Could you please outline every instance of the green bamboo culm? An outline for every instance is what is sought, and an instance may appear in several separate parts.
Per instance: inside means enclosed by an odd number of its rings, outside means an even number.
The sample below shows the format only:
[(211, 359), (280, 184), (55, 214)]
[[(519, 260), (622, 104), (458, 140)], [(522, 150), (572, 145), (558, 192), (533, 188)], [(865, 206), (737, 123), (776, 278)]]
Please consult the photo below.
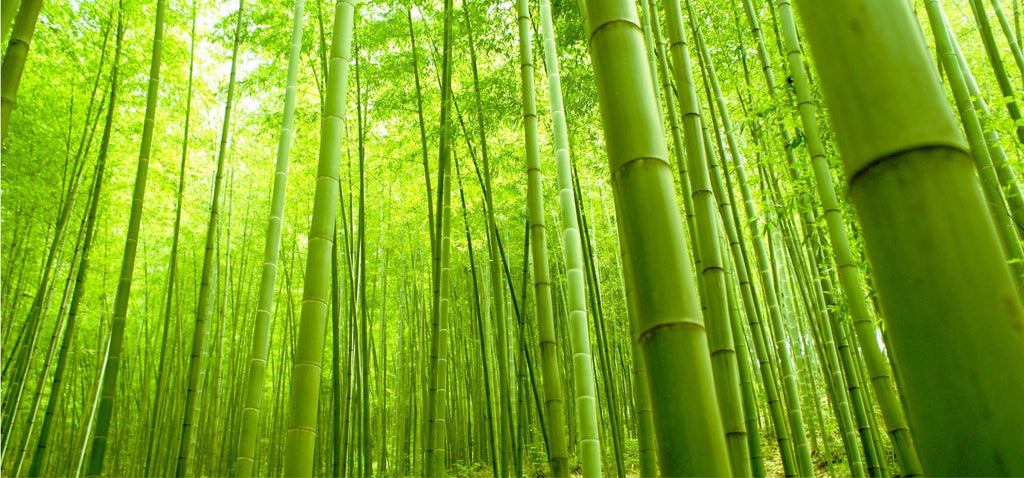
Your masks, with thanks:
[[(188, 83), (186, 97), (186, 111), (183, 129), (182, 151), (179, 169), (174, 221), (169, 261), (168, 261), (162, 320), (163, 324), (160, 352), (156, 374), (156, 384), (148, 431), (146, 462), (143, 469), (146, 477), (153, 476), (154, 462), (160, 462), (159, 454), (154, 450), (160, 450), (164, 438), (171, 439), (171, 437), (162, 437), (158, 432), (165, 405), (170, 380), (165, 379), (168, 369), (167, 362), (171, 325), (171, 319), (174, 302), (178, 289), (176, 285), (178, 270), (178, 257), (181, 239), (182, 208), (186, 183), (186, 167), (189, 155), (189, 134), (191, 123), (196, 42), (197, 2), (193, 0), (191, 8), (191, 33)], [(167, 472), (162, 469), (160, 475)]]
[(166, 0), (157, 0), (154, 33), (147, 96), (147, 102), (139, 156), (123, 255), (117, 290), (115, 295), (107, 354), (103, 370), (103, 374), (90, 447), (89, 462), (86, 475), (90, 477), (99, 476), (102, 472), (113, 410), (122, 351), (124, 335), (144, 202), (160, 82), (160, 73), (163, 44)]
[[(624, 271), (638, 323), (638, 339), (646, 360), (661, 472), (665, 476), (730, 476), (731, 469), (712, 376), (708, 345), (672, 181), (672, 172), (649, 67), (644, 50), (643, 34), (634, 3), (626, 0), (589, 0), (585, 3), (588, 40), (602, 115), (624, 261)], [(680, 406), (681, 393), (687, 405)]]
[[(761, 219), (757, 212), (742, 158), (739, 152), (726, 109), (722, 109), (722, 116), (728, 142), (732, 166), (735, 170), (737, 186), (740, 190), (750, 236), (754, 251), (753, 260), (746, 248), (746, 242), (741, 240), (742, 227), (738, 210), (733, 216), (733, 232), (736, 236), (730, 238), (732, 253), (736, 267), (751, 338), (762, 381), (768, 408), (785, 476), (796, 476), (798, 472), (798, 461), (786, 422), (786, 412), (778, 389), (776, 364), (771, 355), (769, 329), (764, 325), (758, 305), (753, 268), (757, 266), (758, 276), (764, 289), (765, 304), (770, 316), (778, 314), (778, 307), (771, 278), (766, 269), (767, 258), (762, 237)], [(728, 174), (723, 174), (728, 192), (733, 191)], [(752, 30), (759, 31), (759, 26), (751, 15)], [(749, 2), (744, 2), (749, 16), (752, 11)], [(733, 192), (729, 198), (732, 205), (737, 202)], [(711, 86), (715, 88), (714, 76), (709, 75), (712, 79)], [(763, 42), (759, 41), (759, 50), (763, 50)], [(721, 97), (720, 90), (716, 96)]]
[(702, 134), (703, 124), (684, 31), (682, 11), (679, 0), (665, 1), (666, 19), (670, 50), (684, 142), (685, 154), (697, 229), (690, 237), (701, 263), (698, 269), (703, 303), (707, 307), (704, 319), (707, 331), (716, 391), (726, 436), (732, 471), (737, 475), (746, 476), (751, 474), (750, 459), (740, 395), (739, 379), (725, 290), (727, 283), (719, 240), (718, 219), (715, 213), (716, 203), (711, 188), (706, 152), (710, 145), (706, 145)]
[[(877, 0), (819, 2), (804, 0), (798, 2), (842, 156), (851, 198), (858, 213), (903, 390), (908, 416), (925, 474), (933, 476), (1011, 476), (1024, 474), (1024, 427), (1024, 345), (1024, 312), (968, 152), (908, 3)], [(862, 101), (864, 97), (882, 98), (886, 101)]]
[(551, 6), (549, 0), (539, 0), (544, 52), (554, 141), (555, 162), (561, 218), (563, 252), (567, 278), (567, 287), (569, 334), (572, 351), (574, 382), (576, 393), (576, 415), (580, 441), (582, 473), (585, 478), (597, 478), (601, 476), (601, 456), (596, 389), (589, 333), (583, 267), (582, 247), (575, 203), (566, 119), (563, 104), (557, 51), (551, 17)]
[(453, 0), (444, 0), (443, 60), (441, 76), (441, 97), (438, 182), (436, 208), (435, 241), (437, 248), (433, 252), (433, 288), (429, 375), (427, 397), (423, 476), (428, 477), (445, 476), (447, 441), (448, 362), (450, 297), (451, 211), (451, 168), (453, 125), (451, 118), (453, 101), (452, 96), (452, 26), (454, 13)]
[[(739, 164), (740, 155), (730, 116), (720, 86), (716, 69), (698, 21), (699, 16), (691, 1), (687, 5), (690, 18), (690, 24), (699, 55), (711, 128), (715, 133), (720, 162), (716, 161), (713, 147), (709, 146), (707, 152), (708, 172), (724, 230), (724, 237), (729, 246), (720, 240), (723, 257), (732, 257), (731, 264), (726, 260), (726, 274), (737, 281), (738, 288), (727, 287), (726, 290), (742, 398), (743, 415), (746, 423), (746, 433), (751, 476), (766, 476), (753, 379), (749, 368), (751, 356), (745, 338), (741, 320), (745, 314), (752, 331), (759, 330), (758, 306), (749, 274), (747, 251), (742, 238), (742, 231), (736, 199), (727, 167), (726, 152)], [(772, 422), (785, 424), (778, 393), (770, 374), (766, 372), (766, 397)], [(787, 433), (777, 434), (784, 475), (795, 475), (794, 460)], [(706, 124), (703, 131), (706, 144), (711, 145), (710, 135)], [(738, 307), (740, 298), (744, 308)], [(738, 174), (742, 174), (741, 168), (737, 168)]]
[(270, 322), (273, 312), (275, 286), (284, 212), (290, 151), (294, 130), (294, 118), (296, 99), (298, 64), (301, 52), (305, 0), (294, 0), (293, 22), (283, 117), (276, 158), (271, 205), (265, 239), (257, 309), (255, 316), (252, 351), (250, 355), (239, 428), (239, 440), (235, 474), (240, 478), (247, 478), (253, 475), (263, 389), (270, 348), (271, 330)]
[[(42, 4), (42, 0), (23, 0), (18, 8), (9, 42), (0, 65), (0, 123), (0, 143), (5, 139), (8, 131), (8, 123), (13, 110), (18, 89), (25, 67), (30, 45)], [(4, 11), (8, 10), (7, 3), (16, 3), (10, 0), (4, 3)], [(6, 19), (3, 32), (6, 32)]]
[(879, 346), (874, 323), (862, 284), (861, 274), (853, 255), (833, 183), (817, 121), (817, 114), (803, 60), (795, 21), (789, 0), (777, 0), (777, 6), (789, 70), (806, 141), (819, 199), (822, 205), (829, 238), (837, 266), (840, 287), (845, 296), (869, 377), (881, 410), (904, 476), (918, 476), (922, 474), (920, 462), (883, 353)]
[(84, 294), (96, 219), (105, 172), (116, 107), (119, 82), (120, 61), (124, 34), (123, 10), (118, 7), (118, 20), (115, 53), (110, 76), (111, 86), (107, 105), (108, 109), (96, 163), (90, 201), (88, 208), (79, 266), (76, 274), (74, 288), (62, 338), (50, 393), (36, 446), (28, 473), (29, 477), (45, 476), (43, 472), (49, 446), (49, 440), (58, 404), (63, 392), (70, 348), (77, 329), (77, 319)]
[[(665, 105), (674, 145), (673, 154), (679, 170), (680, 183), (684, 192), (684, 201), (688, 211), (694, 210), (684, 145), (675, 102), (670, 99), (675, 96), (668, 65), (667, 50), (660, 31), (657, 10), (653, 1), (647, 0), (645, 12), (645, 22), (649, 22), (653, 44), (657, 52), (657, 71), (662, 78), (661, 87), (668, 99)], [(734, 259), (737, 264), (742, 264), (741, 245), (737, 232), (739, 228), (738, 223), (730, 223), (731, 214), (727, 206), (731, 206), (724, 195), (716, 191), (715, 196), (719, 200), (723, 221), (727, 231)], [(752, 476), (765, 476), (760, 447), (760, 436), (751, 432), (751, 416), (745, 413), (748, 426), (746, 431), (748, 454), (751, 458), (750, 464)], [(784, 418), (774, 381), (766, 380), (766, 395), (772, 419), (776, 423), (781, 423), (785, 431)], [(752, 323), (756, 324), (755, 305), (745, 266), (737, 268), (742, 286), (744, 305)], [(787, 433), (778, 434), (783, 466), (787, 473), (792, 469), (792, 450), (788, 447), (789, 439)], [(738, 157), (729, 121), (727, 115), (723, 114), (724, 123), (734, 157)], [(715, 71), (709, 60), (705, 62), (709, 79), (721, 98)], [(694, 236), (697, 232), (696, 217), (691, 213), (688, 218), (688, 225)], [(707, 48), (703, 47), (699, 29), (695, 29), (697, 43), (702, 55), (706, 55)], [(712, 175), (712, 186), (723, 190), (720, 175)], [(734, 333), (737, 353), (743, 337)], [(717, 172), (719, 168), (708, 168), (712, 172)], [(752, 325), (752, 330), (760, 330)], [(741, 378), (744, 372), (740, 369)], [(734, 319), (731, 312), (730, 319)]]
[[(966, 134), (969, 147), (979, 176), (982, 189), (1002, 240), (1002, 245), (1018, 280), (1019, 287), (1024, 279), (1024, 256), (1014, 223), (1008, 213), (1004, 196), (993, 161), (993, 149), (986, 141), (980, 118), (980, 111), (975, 108), (967, 81), (967, 70), (961, 68), (953, 42), (953, 35), (946, 26), (947, 22), (941, 4), (933, 0), (925, 2), (941, 63), (948, 78), (951, 90)], [(1012, 188), (1007, 188), (1008, 192), (1013, 192)]]
[[(647, 369), (638, 341), (639, 332), (633, 303), (628, 299), (632, 294), (629, 284), (622, 273), (622, 268), (624, 253), (621, 247), (621, 242), (617, 241), (619, 248), (619, 257), (618, 264), (623, 287), (622, 291), (629, 321), (629, 336), (632, 367), (634, 409), (636, 417), (639, 477), (659, 477), (657, 459), (656, 442), (648, 381)], [(611, 228), (611, 219), (607, 212), (607, 206), (605, 202), (606, 217)], [(657, 84), (653, 88), (657, 93)], [(644, 18), (645, 24), (649, 18)]]
[[(786, 339), (782, 324), (783, 320), (777, 293), (779, 286), (773, 279), (769, 271), (771, 267), (760, 234), (752, 234), (756, 260), (769, 312), (768, 316), (769, 334), (765, 334), (766, 342), (774, 342), (770, 338), (773, 334), (782, 382), (782, 394), (787, 408), (795, 459), (799, 475), (804, 476), (814, 475), (798, 391), (798, 379), (789, 348), (785, 344)], [(744, 10), (757, 44), (758, 57), (770, 97), (774, 98), (778, 96), (778, 90), (761, 27), (758, 22), (755, 8), (751, 0), (743, 0)], [(795, 157), (792, 146), (793, 140), (784, 122), (778, 121), (779, 139), (783, 146), (787, 164), (795, 164)], [(756, 214), (748, 203), (746, 207), (748, 216), (752, 221)], [(748, 188), (745, 179), (740, 178), (741, 188)], [(745, 201), (749, 198), (744, 192)]]
[[(1015, 35), (1001, 6), (999, 0), (990, 0), (1001, 29), (1006, 39), (1018, 70), (1021, 75), (1024, 75), (1024, 53), (1018, 40), (1017, 35)], [(1018, 15), (1018, 9), (1016, 3), (1014, 3), (1013, 12)]]
[[(629, 336), (633, 384), (632, 388), (636, 418), (637, 442), (637, 449), (639, 465), (639, 473), (641, 477), (658, 477), (658, 472), (656, 442), (648, 383), (647, 368), (638, 341), (639, 334), (636, 314), (628, 298), (632, 293), (629, 289), (622, 272), (621, 265), (624, 261), (620, 242), (616, 241), (619, 246), (619, 272), (623, 287), (623, 298), (626, 304), (629, 323)], [(660, 108), (660, 102), (657, 54), (663, 46), (654, 44), (655, 13), (645, 1), (641, 8), (641, 18), (643, 22), (645, 45), (648, 51), (648, 60), (652, 78), (653, 89), (656, 97), (656, 103)]]
[(330, 285), (331, 259), (339, 193), (339, 172), (343, 143), (355, 6), (351, 0), (339, 0), (335, 7), (333, 30), (327, 81), (324, 114), (321, 126), (320, 145), (314, 204), (308, 242), (309, 246), (305, 274), (303, 298), (298, 333), (295, 344), (288, 409), (288, 428), (285, 446), (284, 477), (310, 477), (313, 473), (313, 458), (316, 442), (319, 393)]
[[(721, 166), (715, 164), (713, 155), (708, 155), (708, 167), (712, 190), (716, 199), (728, 243), (729, 254), (722, 252), (723, 257), (731, 254), (735, 277), (738, 281), (745, 313), (754, 317), (757, 313), (747, 269), (745, 253), (740, 242), (741, 228), (734, 212), (734, 194), (728, 174), (724, 171), (726, 147), (721, 144), (721, 135), (718, 131), (715, 110), (717, 106), (728, 145), (728, 153), (738, 158), (739, 154), (731, 121), (719, 83), (717, 74), (699, 24), (695, 21), (696, 17), (692, 2), (687, 1), (687, 5), (696, 44), (705, 78), (705, 88), (708, 98), (711, 124), (716, 131), (722, 161)], [(743, 413), (746, 424), (746, 435), (750, 465), (749, 476), (766, 476), (755, 407), (753, 384), (749, 379), (749, 355), (740, 321), (741, 315), (739, 308), (733, 309), (732, 303), (736, 301), (735, 290), (726, 286), (727, 297), (730, 302), (730, 321), (741, 388)], [(773, 395), (766, 394), (766, 398), (775, 397), (774, 403), (778, 404), (777, 391), (772, 390)], [(793, 457), (782, 458), (784, 464)]]
[(223, 182), (224, 168), (227, 156), (231, 121), (231, 113), (236, 85), (237, 63), (240, 47), (240, 42), (244, 9), (244, 1), (240, 1), (238, 6), (232, 52), (232, 59), (219, 144), (213, 192), (207, 228), (199, 292), (197, 302), (188, 370), (184, 412), (174, 476), (181, 477), (188, 475), (189, 458), (192, 432), (197, 426), (195, 413), (197, 396), (199, 392), (200, 377), (202, 370), (202, 357), (205, 347), (206, 335), (206, 323), (209, 319), (211, 295), (211, 278), (213, 273), (217, 232), (220, 213), (220, 200)]
[(17, 13), (18, 10), (21, 4), (21, 0), (10, 0), (2, 3), (0, 6), (0, 36), (6, 44), (7, 38), (7, 31)]
[(517, 0), (518, 37), (525, 145), (530, 252), (531, 256), (534, 296), (543, 381), (546, 417), (548, 421), (549, 461), (553, 477), (569, 477), (565, 408), (561, 370), (559, 366), (554, 317), (549, 264), (547, 256), (546, 226), (540, 164), (538, 121), (536, 108), (535, 77), (532, 48), (533, 36), (528, 0)]

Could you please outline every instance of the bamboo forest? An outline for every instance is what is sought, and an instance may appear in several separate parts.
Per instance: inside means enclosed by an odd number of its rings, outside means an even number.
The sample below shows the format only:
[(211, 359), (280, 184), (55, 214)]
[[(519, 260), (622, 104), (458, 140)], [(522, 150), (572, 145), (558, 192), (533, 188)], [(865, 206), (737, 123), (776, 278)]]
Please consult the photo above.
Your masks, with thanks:
[(3, 477), (720, 477), (1024, 477), (1024, 1), (1010, 0), (2, 0), (0, 223), (0, 469)]

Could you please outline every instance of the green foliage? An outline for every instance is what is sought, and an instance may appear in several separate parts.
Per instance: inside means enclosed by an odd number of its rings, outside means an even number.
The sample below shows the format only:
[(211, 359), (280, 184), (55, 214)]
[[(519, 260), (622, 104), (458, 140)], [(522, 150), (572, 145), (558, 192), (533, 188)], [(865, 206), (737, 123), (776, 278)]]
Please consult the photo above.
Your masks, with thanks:
[[(522, 242), (529, 209), (516, 6), (509, 2), (456, 3), (452, 34), (452, 152), (461, 169), (466, 205), (451, 212), (447, 440), (447, 474), (470, 477), (494, 476), (485, 422), (484, 370), (498, 386), (490, 404), (516, 439), (504, 445), (525, 476), (548, 476), (552, 409), (564, 417), (569, 472), (582, 473), (579, 416), (572, 344), (585, 337), (592, 342), (601, 465), (609, 476), (621, 460), (626, 477), (640, 474), (632, 335), (633, 305), (649, 306), (667, 276), (649, 272), (675, 254), (672, 274), (721, 274), (735, 301), (741, 327), (731, 340), (749, 347), (754, 417), (769, 476), (780, 476), (791, 439), (786, 419), (802, 404), (815, 475), (850, 475), (845, 437), (864, 447), (839, 410), (852, 403), (847, 376), (864, 372), (865, 424), (876, 428), (882, 467), (901, 473), (879, 390), (866, 386), (882, 370), (894, 369), (895, 394), (887, 404), (916, 408), (902, 397), (921, 378), (903, 367), (899, 350), (909, 342), (890, 318), (884, 283), (894, 266), (868, 261), (879, 247), (848, 199), (857, 193), (843, 167), (851, 157), (826, 110), (829, 91), (818, 73), (828, 60), (809, 55), (807, 21), (799, 10), (789, 33), (783, 2), (751, 2), (777, 91), (770, 91), (742, 2), (695, 1), (692, 21), (703, 33), (706, 56), (694, 42), (675, 49), (715, 65), (722, 107), (705, 99), (705, 66), (690, 64), (696, 102), (687, 141), (707, 128), (707, 148), (724, 183), (700, 219), (714, 230), (665, 233), (672, 214), (697, 217), (681, 196), (690, 192), (670, 165), (657, 184), (623, 189), (623, 158), (607, 156), (621, 129), (605, 132), (601, 95), (622, 94), (648, 63), (641, 46), (632, 67), (614, 71), (616, 87), (600, 93), (591, 55), (595, 34), (587, 28), (582, 0), (551, 0), (551, 12), (582, 245), (581, 253), (562, 236), (571, 210), (559, 208), (555, 132), (542, 55), (534, 54), (539, 216), (547, 225), (529, 244), (547, 243), (551, 317), (539, 316), (531, 255)], [(339, 301), (339, 337), (326, 327), (323, 351), (295, 349), (309, 338), (302, 316), (315, 200), (335, 3), (308, 0), (298, 60), (294, 134), (269, 327), (253, 475), (278, 476), (284, 472), (293, 359), (301, 351), (322, 358), (317, 398), (301, 406), (319, 430), (309, 450), (313, 474), (335, 474), (333, 448), (344, 448), (351, 475), (362, 475), (364, 448), (377, 475), (421, 475), (430, 339), (432, 257), (425, 180), (437, 191), (444, 19), (442, 2), (385, 1), (356, 4), (354, 50), (358, 48), (360, 84), (342, 97), (345, 125), (331, 151), (337, 158), (338, 279), (320, 285)], [(48, 398), (80, 257), (88, 205), (95, 199), (98, 213), (83, 292), (42, 474), (71, 476), (88, 457), (93, 409), (111, 327), (145, 117), (156, 2), (141, 0), (43, 3), (2, 146), (0, 168), (0, 333), (5, 415), (15, 414), (3, 453), (4, 476), (18, 476), (18, 454), (35, 446)], [(199, 0), (196, 38), (190, 29), (191, 2), (167, 2), (162, 69), (132, 292), (127, 299), (123, 349), (103, 472), (108, 476), (142, 476), (151, 458), (155, 476), (168, 474), (177, 456), (156, 443), (178, 443), (188, 384), (187, 373), (228, 83), (236, 4)], [(277, 0), (248, 4), (241, 23), (237, 89), (227, 148), (218, 225), (212, 232), (209, 319), (199, 376), (190, 468), (195, 476), (232, 476), (257, 304), (289, 57), (293, 1)], [(997, 132), (1006, 160), (998, 192), (1009, 200), (1024, 165), (1017, 121), (1007, 109), (1021, 94), (1004, 92), (970, 9), (948, 5), (949, 24), (977, 84), (969, 99), (989, 102), (984, 129)], [(126, 24), (116, 107), (100, 197), (90, 198), (109, 89), (117, 8)], [(188, 94), (189, 52), (193, 39), (197, 48), (188, 159), (184, 180), (177, 277), (170, 304), (165, 304)], [(699, 346), (653, 346), (661, 365), (653, 391), (672, 373), (709, 357)], [(696, 302), (696, 283), (672, 290), (673, 312), (718, 319), (725, 301)], [(429, 172), (425, 178), (406, 10), (415, 26)], [(666, 104), (653, 99), (642, 107), (652, 139), (671, 133)], [(722, 264), (690, 266), (695, 237), (722, 243)], [(658, 424), (675, 430), (674, 412), (692, 405), (662, 391)], [(524, 25), (533, 31), (532, 50), (543, 52), (539, 2), (526, 2)], [(921, 65), (938, 64), (926, 10), (916, 9), (927, 49)], [(570, 305), (584, 297), (590, 326), (570, 335)], [(624, 212), (623, 201), (651, 198), (656, 190), (666, 215), (655, 221), (651, 206)], [(787, 62), (786, 35), (794, 36), (808, 88)], [(478, 117), (485, 131), (492, 207), (486, 202)], [(580, 297), (568, 297), (567, 269), (587, 273)], [(25, 357), (23, 399), (10, 395), (19, 355)], [(816, 196), (814, 176), (834, 184), (834, 203)], [(1013, 42), (994, 24), (992, 42), (1005, 58)], [(545, 387), (560, 384), (561, 406), (546, 404)], [(55, 241), (59, 210), (70, 203), (66, 231)], [(469, 57), (470, 40), (478, 57), (479, 104)], [(667, 78), (671, 92), (660, 99), (674, 102), (687, 86)], [(733, 214), (736, 255), (720, 222)], [(1019, 87), (1022, 74), (1007, 61), (1006, 80)], [(832, 248), (840, 231), (848, 238), (847, 257)], [(363, 138), (357, 134), (356, 97), (362, 99)], [(802, 119), (797, 106), (818, 110), (816, 122)], [(360, 192), (360, 147), (366, 164), (365, 191)], [(157, 380), (171, 399), (156, 407)], [(38, 326), (28, 319), (40, 289)], [(157, 371), (161, 351), (169, 358), (164, 379)], [(783, 401), (784, 377), (798, 383)], [(861, 276), (847, 276), (845, 261), (860, 267)], [(335, 422), (349, 424), (342, 437), (332, 435)], [(163, 312), (170, 306), (169, 334), (163, 335)], [(711, 404), (692, 416), (716, 417)], [(474, 31), (471, 41), (462, 14), (465, 7)], [(334, 410), (334, 393), (352, 398)], [(735, 267), (748, 264), (745, 287)], [(783, 373), (787, 352), (798, 366)], [(661, 241), (657, 252), (642, 248), (646, 241)], [(731, 133), (735, 149), (715, 140)], [(362, 432), (363, 409), (369, 410), (369, 430)], [(652, 345), (654, 326), (637, 349)], [(488, 327), (477, 336), (476, 312)], [(342, 378), (334, 390), (334, 363)], [(360, 261), (358, 231), (366, 245)], [(613, 429), (623, 438), (615, 452)], [(1003, 238), (1020, 238), (1019, 226)], [(578, 252), (581, 265), (564, 259)], [(833, 455), (828, 467), (823, 439)], [(841, 347), (851, 355), (844, 369)]]

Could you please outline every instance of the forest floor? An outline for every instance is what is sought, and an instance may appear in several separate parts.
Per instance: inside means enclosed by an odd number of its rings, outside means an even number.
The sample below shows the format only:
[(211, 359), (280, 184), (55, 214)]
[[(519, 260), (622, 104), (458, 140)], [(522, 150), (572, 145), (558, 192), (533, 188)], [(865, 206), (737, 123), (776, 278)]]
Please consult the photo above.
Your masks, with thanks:
[[(812, 449), (812, 460), (816, 477), (847, 478), (851, 476), (850, 470), (847, 464), (843, 441), (837, 427), (830, 427), (831, 432), (825, 435), (818, 434), (815, 438), (815, 445)], [(784, 478), (785, 474), (774, 436), (763, 424), (761, 428), (761, 440), (766, 472), (769, 478)], [(526, 446), (522, 476), (532, 478), (546, 477), (549, 470), (543, 444)], [(623, 444), (623, 461), (625, 478), (640, 478), (638, 444), (635, 438), (626, 437)], [(461, 478), (489, 478), (495, 476), (488, 462), (469, 464), (453, 464), (448, 471), (449, 475)], [(610, 448), (604, 456), (602, 475), (610, 477), (617, 476), (616, 464)], [(582, 472), (578, 455), (570, 450), (569, 466), (572, 477), (582, 477)], [(890, 471), (899, 469), (888, 440), (883, 440), (884, 453)], [(827, 440), (832, 463), (830, 468), (823, 440)], [(877, 419), (882, 420), (879, 412)]]

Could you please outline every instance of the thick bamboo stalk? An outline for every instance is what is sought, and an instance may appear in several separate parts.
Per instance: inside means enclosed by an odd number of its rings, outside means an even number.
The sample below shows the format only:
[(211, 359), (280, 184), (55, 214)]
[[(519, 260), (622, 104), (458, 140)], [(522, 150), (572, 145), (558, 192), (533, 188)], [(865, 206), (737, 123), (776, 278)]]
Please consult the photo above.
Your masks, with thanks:
[(452, 93), (451, 81), (452, 75), (452, 49), (451, 40), (454, 11), (452, 0), (446, 0), (444, 6), (444, 48), (441, 78), (441, 101), (438, 182), (436, 208), (435, 241), (437, 245), (433, 255), (433, 293), (429, 376), (427, 401), (423, 476), (428, 477), (445, 476), (447, 441), (448, 364), (450, 301), (451, 197), (451, 164), (453, 127), (451, 119)]
[[(1024, 446), (1024, 430), (1012, 424), (1024, 422), (1024, 346), (1024, 326), (1019, 327), (1024, 311), (972, 168), (964, 143), (908, 4), (874, 1), (798, 2), (843, 157), (851, 197), (857, 209), (905, 393), (907, 410), (925, 473), (932, 475), (1008, 475), (1024, 473), (1024, 460), (1017, 451)], [(863, 101), (864, 95), (886, 99), (882, 101)]]
[[(0, 66), (0, 123), (0, 141), (5, 140), (8, 132), (8, 123), (13, 110), (18, 89), (24, 70), (30, 46), (43, 0), (25, 0), (20, 2), (7, 48)], [(9, 19), (3, 22), (3, 32), (6, 33), (6, 26)], [(17, 4), (17, 2), (5, 2), (4, 11), (8, 10), (7, 3)]]
[[(672, 175), (649, 68), (645, 56), (643, 35), (634, 4), (626, 1), (598, 2), (586, 1), (587, 36), (597, 84), (620, 233), (627, 259), (624, 264), (626, 278), (635, 294), (634, 301), (639, 327), (639, 339), (647, 361), (661, 470), (665, 476), (696, 475), (710, 476), (731, 474), (724, 433), (715, 395), (707, 341), (688, 255), (685, 249), (683, 228), (671, 182)], [(685, 390), (687, 406), (678, 406), (679, 392)], [(678, 367), (680, 360), (689, 366)]]
[(330, 259), (333, 243), (339, 185), (338, 175), (347, 101), (349, 64), (351, 56), (354, 4), (349, 0), (339, 0), (336, 4), (327, 87), (325, 115), (322, 121), (320, 150), (314, 203), (305, 276), (301, 316), (293, 360), (284, 469), (285, 476), (307, 477), (313, 475), (313, 454), (317, 431), (316, 413), (319, 396), (322, 360), (330, 281)]
[(855, 262), (846, 232), (846, 226), (838, 203), (818, 126), (816, 109), (811, 96), (810, 83), (805, 71), (795, 22), (789, 0), (778, 0), (777, 4), (790, 75), (812, 165), (818, 197), (822, 204), (830, 242), (835, 258), (841, 287), (846, 299), (856, 330), (861, 352), (867, 364), (871, 381), (904, 475), (917, 476), (922, 474), (914, 443), (904, 416), (889, 373), (885, 358), (878, 344), (876, 332), (862, 284), (860, 271)]

